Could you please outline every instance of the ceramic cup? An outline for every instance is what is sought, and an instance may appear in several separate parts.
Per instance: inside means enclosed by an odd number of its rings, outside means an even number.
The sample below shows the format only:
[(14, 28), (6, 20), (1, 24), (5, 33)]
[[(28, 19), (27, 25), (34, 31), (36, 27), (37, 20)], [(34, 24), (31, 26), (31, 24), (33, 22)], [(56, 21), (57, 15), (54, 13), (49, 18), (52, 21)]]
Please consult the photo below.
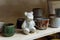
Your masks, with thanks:
[(53, 19), (51, 22), (51, 27), (57, 27), (55, 28), (60, 27), (60, 18), (58, 17), (54, 18)]

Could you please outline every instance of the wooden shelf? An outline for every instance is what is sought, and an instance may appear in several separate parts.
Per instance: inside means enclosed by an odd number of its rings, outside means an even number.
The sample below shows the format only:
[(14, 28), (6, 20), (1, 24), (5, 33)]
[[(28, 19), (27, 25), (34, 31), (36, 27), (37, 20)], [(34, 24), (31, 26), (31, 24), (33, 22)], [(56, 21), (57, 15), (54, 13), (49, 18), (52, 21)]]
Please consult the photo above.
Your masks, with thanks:
[(1, 37), (0, 35), (0, 40), (31, 40), (44, 37), (49, 35), (54, 34), (60, 32), (60, 28), (48, 28), (45, 30), (38, 30), (34, 33), (32, 34), (26, 35), (19, 33), (15, 33), (15, 35), (11, 37)]

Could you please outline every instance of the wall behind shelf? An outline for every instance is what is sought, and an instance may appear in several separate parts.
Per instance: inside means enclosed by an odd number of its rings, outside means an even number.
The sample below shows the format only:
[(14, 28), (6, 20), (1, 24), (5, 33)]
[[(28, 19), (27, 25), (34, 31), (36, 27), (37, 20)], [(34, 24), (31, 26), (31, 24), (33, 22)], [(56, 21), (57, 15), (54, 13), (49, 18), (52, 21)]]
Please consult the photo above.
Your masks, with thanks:
[[(9, 22), (16, 23), (17, 18), (22, 17), (24, 17), (24, 12), (27, 10), (32, 10), (34, 8), (42, 8), (42, 1), (40, 0), (0, 0), (0, 21)], [(44, 7), (44, 9), (45, 9), (45, 8)]]

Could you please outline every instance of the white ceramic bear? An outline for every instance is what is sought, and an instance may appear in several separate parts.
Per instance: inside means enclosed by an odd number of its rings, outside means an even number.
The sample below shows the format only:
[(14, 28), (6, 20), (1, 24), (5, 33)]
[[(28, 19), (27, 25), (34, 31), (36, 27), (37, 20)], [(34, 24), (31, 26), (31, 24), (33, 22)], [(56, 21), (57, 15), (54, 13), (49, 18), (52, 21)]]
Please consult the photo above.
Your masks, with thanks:
[(34, 28), (35, 24), (35, 23), (33, 19), (33, 12), (32, 11), (30, 12), (25, 12), (26, 19), (23, 23), (22, 25), (22, 29), (25, 34), (29, 34), (30, 32), (34, 33), (36, 30), (35, 26)]

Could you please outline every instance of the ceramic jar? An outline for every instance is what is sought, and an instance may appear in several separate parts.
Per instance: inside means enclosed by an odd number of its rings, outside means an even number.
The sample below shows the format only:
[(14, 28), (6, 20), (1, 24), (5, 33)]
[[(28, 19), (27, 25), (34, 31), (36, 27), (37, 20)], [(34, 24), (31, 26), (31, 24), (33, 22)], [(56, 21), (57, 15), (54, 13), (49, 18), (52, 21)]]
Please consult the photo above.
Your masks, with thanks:
[(14, 35), (15, 31), (15, 26), (11, 23), (7, 23), (9, 24), (4, 24), (2, 32), (3, 34), (3, 36), (9, 37)]
[(60, 27), (60, 17), (56, 17), (52, 19), (51, 22), (51, 27), (57, 27), (55, 28)]

